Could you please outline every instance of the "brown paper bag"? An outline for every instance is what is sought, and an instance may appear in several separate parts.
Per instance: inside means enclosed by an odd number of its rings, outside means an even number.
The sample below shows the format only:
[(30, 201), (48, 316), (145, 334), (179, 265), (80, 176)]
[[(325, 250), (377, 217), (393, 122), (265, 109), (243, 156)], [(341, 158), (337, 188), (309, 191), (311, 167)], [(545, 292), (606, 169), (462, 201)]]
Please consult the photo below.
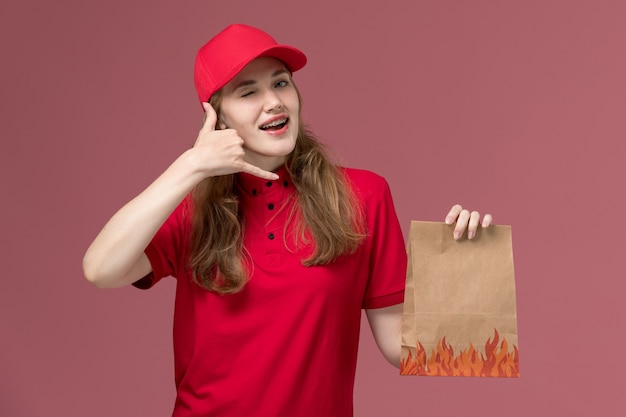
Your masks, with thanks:
[(402, 336), (402, 352), (400, 373), (404, 375), (445, 376), (519, 377), (519, 361), (514, 273), (511, 234), (511, 227), (499, 225), (478, 229), (475, 237), (469, 240), (464, 237), (457, 241), (453, 239), (453, 226), (442, 223), (412, 221), (407, 247), (409, 260), (406, 284)]

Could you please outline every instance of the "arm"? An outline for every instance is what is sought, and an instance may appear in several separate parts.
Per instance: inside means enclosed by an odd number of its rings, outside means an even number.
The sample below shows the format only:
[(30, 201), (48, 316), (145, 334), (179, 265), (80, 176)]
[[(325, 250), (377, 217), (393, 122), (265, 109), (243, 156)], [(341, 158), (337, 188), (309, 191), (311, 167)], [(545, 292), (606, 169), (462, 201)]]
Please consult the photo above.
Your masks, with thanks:
[(376, 309), (367, 309), (366, 313), (368, 321), (378, 348), (389, 363), (398, 368), (400, 367), (401, 341), (402, 326), (403, 304), (398, 304), (393, 306)]
[(96, 286), (112, 288), (128, 285), (151, 272), (151, 267), (144, 250), (170, 214), (183, 199), (199, 182), (208, 177), (244, 171), (263, 178), (276, 179), (276, 174), (262, 170), (244, 161), (243, 141), (233, 129), (215, 130), (217, 115), (211, 106), (205, 103), (206, 119), (193, 148), (186, 151), (170, 165), (164, 173), (160, 176), (140, 194), (120, 209), (107, 223), (89, 247), (83, 259), (83, 269), (85, 277)]
[(100, 232), (88, 249), (83, 260), (83, 270), (86, 278), (96, 286), (106, 288), (121, 287), (132, 283), (151, 272), (151, 266), (144, 251), (153, 237), (169, 215), (185, 196), (201, 178), (201, 175), (190, 168), (193, 164), (193, 155), (188, 151), (182, 155), (158, 178), (140, 194), (120, 209), (108, 222)]

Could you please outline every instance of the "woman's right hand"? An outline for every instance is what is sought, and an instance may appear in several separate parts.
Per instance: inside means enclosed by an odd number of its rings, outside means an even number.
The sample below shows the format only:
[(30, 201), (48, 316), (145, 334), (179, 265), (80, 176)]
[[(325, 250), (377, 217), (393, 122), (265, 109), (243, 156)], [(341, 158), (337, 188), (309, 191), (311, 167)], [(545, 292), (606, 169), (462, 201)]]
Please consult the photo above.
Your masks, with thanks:
[(205, 110), (205, 117), (203, 125), (200, 130), (192, 151), (195, 153), (198, 168), (206, 177), (233, 174), (239, 172), (245, 172), (264, 179), (273, 180), (279, 178), (276, 174), (262, 169), (245, 161), (244, 140), (240, 137), (235, 129), (228, 129), (216, 130), (216, 125), (218, 120), (218, 116), (212, 106), (208, 103), (202, 103)]

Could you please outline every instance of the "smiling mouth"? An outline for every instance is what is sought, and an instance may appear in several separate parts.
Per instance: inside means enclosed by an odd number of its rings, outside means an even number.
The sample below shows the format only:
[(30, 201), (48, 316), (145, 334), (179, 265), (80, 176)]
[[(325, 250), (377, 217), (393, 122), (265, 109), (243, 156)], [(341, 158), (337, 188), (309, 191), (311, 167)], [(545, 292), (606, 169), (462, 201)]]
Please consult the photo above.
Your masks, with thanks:
[(260, 129), (266, 131), (270, 131), (279, 130), (283, 128), (288, 122), (290, 118), (284, 117), (286, 118), (277, 119), (267, 124), (260, 126)]

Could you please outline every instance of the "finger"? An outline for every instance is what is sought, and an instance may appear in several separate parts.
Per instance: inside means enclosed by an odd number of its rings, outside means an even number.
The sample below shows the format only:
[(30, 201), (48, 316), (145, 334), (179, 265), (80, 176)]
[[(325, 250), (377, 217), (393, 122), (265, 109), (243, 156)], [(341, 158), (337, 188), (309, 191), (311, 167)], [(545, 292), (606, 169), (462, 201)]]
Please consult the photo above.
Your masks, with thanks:
[(482, 226), (483, 227), (485, 228), (489, 226), (493, 223), (493, 219), (491, 214), (487, 214), (483, 217)]
[(480, 219), (480, 213), (476, 211), (472, 211), (470, 215), (468, 226), (468, 239), (472, 239), (476, 234), (476, 233)]
[(244, 161), (242, 171), (261, 178), (271, 180), (275, 180), (279, 178), (277, 174), (272, 172), (266, 171), (258, 167), (248, 163)]
[(457, 218), (463, 209), (461, 205), (459, 204), (454, 204), (446, 216), (445, 221), (446, 224), (451, 225)]
[(459, 213), (453, 235), (455, 240), (459, 239), (463, 234), (468, 224), (470, 217), (470, 211), (464, 209)]
[(207, 131), (211, 131), (215, 130), (216, 123), (218, 118), (216, 113), (211, 104), (207, 102), (203, 102), (202, 104), (205, 111), (203, 125), (201, 130)]

